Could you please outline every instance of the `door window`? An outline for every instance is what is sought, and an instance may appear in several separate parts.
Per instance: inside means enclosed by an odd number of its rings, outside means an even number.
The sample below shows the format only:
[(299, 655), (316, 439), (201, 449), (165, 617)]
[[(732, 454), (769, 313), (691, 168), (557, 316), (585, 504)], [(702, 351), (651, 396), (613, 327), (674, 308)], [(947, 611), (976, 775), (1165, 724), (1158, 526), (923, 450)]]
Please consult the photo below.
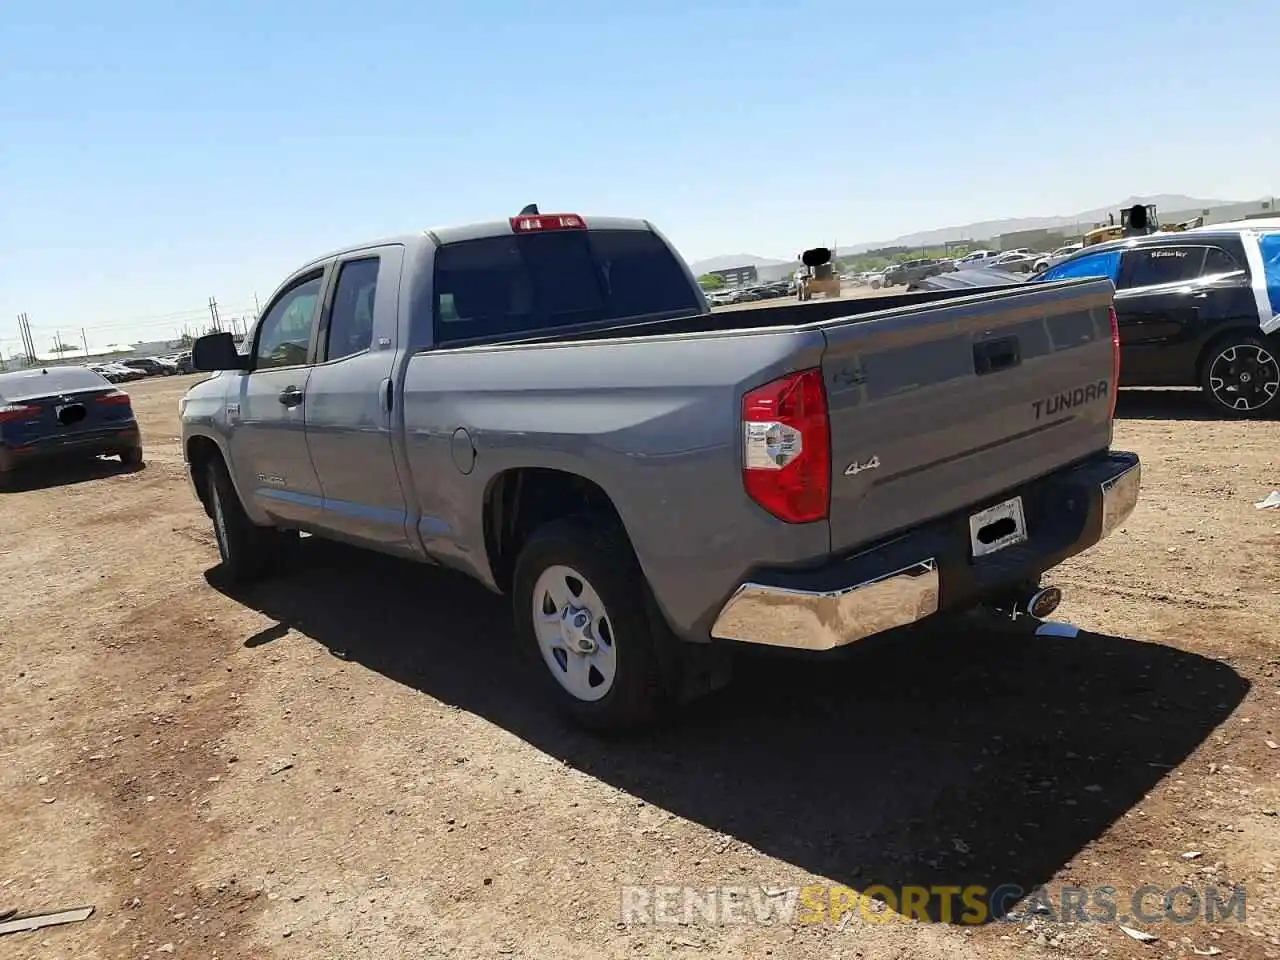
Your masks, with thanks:
[(313, 319), (322, 284), (323, 274), (318, 274), (299, 283), (282, 295), (270, 308), (260, 323), (255, 355), (255, 369), (264, 369), (305, 364), (312, 332)]
[(373, 328), (373, 313), (380, 260), (376, 257), (344, 262), (340, 268), (331, 310), (324, 360), (336, 360), (368, 350), (372, 344)]
[(1124, 256), (1118, 288), (1129, 289), (1176, 283), (1183, 283), (1199, 278), (1206, 251), (1204, 247), (1188, 246), (1150, 247), (1128, 250)]
[(1106, 277), (1115, 282), (1119, 271), (1120, 250), (1109, 250), (1093, 253), (1084, 254), (1063, 262), (1043, 272), (1040, 276), (1041, 282), (1069, 279)]
[(1216, 277), (1243, 272), (1243, 268), (1231, 253), (1220, 247), (1215, 246), (1207, 248), (1203, 265), (1201, 271), (1201, 277)]

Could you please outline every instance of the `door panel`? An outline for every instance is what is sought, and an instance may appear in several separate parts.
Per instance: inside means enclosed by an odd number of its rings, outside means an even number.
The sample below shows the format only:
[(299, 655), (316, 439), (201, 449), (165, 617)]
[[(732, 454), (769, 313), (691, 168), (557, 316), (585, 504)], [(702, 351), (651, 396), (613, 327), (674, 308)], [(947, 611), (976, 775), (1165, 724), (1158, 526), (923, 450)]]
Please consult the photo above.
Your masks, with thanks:
[(1124, 252), (1115, 300), (1121, 340), (1121, 384), (1127, 386), (1159, 386), (1192, 385), (1197, 381), (1196, 362), (1204, 341), (1220, 324), (1237, 318), (1242, 292), (1248, 292), (1248, 276), (1228, 251), (1216, 245), (1193, 244), (1182, 240), (1166, 244), (1141, 247)]
[(406, 531), (406, 505), (392, 448), (392, 372), (396, 351), (399, 280), (404, 248), (397, 246), (363, 251), (335, 265), (335, 280), (322, 315), (318, 364), (312, 369), (305, 416), (308, 449), (321, 483), (325, 527), (340, 538), (394, 552), (413, 553)]
[(321, 492), (307, 446), (304, 417), (311, 368), (307, 363), (326, 275), (323, 270), (317, 270), (284, 289), (268, 307), (256, 329), (252, 344), (253, 370), (235, 375), (240, 380), (232, 392), (231, 431), (229, 440), (233, 464), (240, 487), (264, 511), (279, 523), (309, 525), (320, 520)]

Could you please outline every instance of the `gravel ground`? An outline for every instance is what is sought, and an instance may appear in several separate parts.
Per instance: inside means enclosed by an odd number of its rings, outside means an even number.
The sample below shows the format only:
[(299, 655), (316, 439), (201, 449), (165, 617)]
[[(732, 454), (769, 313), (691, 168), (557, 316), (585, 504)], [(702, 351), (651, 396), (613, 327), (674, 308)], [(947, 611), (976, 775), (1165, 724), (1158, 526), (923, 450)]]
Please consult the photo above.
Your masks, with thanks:
[[(1274, 882), (1280, 855), (1278, 514), (1252, 505), (1277, 485), (1276, 424), (1207, 421), (1195, 394), (1135, 392), (1122, 396), (1115, 445), (1144, 456), (1144, 497), (1123, 531), (1052, 578), (1067, 594), (1059, 615), (1081, 626), (1080, 636), (1016, 642), (977, 630), (870, 644), (835, 663), (750, 657), (733, 685), (657, 734), (604, 742), (569, 728), (547, 710), (514, 654), (503, 601), (456, 576), (306, 540), (296, 572), (243, 594), (221, 593), (205, 577), (217, 560), (209, 525), (186, 485), (177, 434), (176, 403), (192, 377), (130, 384), (148, 443), (146, 469), (126, 473), (106, 462), (41, 476), (0, 497), (0, 913), (97, 905), (89, 922), (0, 938), (0, 956), (101, 958), (630, 957), (930, 958), (1280, 956)], [(624, 885), (742, 886), (768, 914), (794, 885), (922, 885), (1115, 886), (1121, 914), (1142, 885), (1246, 888), (1246, 918), (1127, 923), (1159, 940), (1142, 943), (1113, 923), (1073, 923), (1057, 912), (1018, 911), (1011, 923), (907, 922), (871, 906), (833, 923), (778, 919), (768, 923), (622, 923), (622, 889)]]

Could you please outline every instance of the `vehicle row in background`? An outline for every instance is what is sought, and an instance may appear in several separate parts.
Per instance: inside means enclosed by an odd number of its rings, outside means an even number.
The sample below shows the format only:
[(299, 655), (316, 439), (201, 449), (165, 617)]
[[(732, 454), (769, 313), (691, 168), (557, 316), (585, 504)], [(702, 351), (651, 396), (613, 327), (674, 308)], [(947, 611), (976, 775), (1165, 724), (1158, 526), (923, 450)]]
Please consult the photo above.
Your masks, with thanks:
[(707, 294), (707, 300), (712, 307), (776, 299), (789, 296), (796, 291), (796, 282), (789, 280), (781, 280), (772, 282), (713, 291)]
[(90, 365), (89, 368), (105, 377), (109, 382), (116, 383), (127, 382), (151, 376), (168, 376), (193, 372), (190, 351), (163, 357), (132, 357)]

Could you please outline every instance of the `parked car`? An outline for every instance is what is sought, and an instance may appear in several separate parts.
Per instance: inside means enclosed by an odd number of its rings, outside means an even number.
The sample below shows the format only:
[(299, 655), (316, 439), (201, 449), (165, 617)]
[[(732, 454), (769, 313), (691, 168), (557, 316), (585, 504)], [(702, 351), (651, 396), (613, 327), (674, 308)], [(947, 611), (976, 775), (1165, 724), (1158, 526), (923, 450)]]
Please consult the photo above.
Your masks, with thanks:
[(1042, 273), (1037, 279), (1046, 282), (1079, 277), (1106, 277), (1114, 283), (1122, 362), (1121, 386), (1199, 386), (1218, 413), (1232, 417), (1265, 417), (1280, 411), (1280, 229), (1258, 229), (1247, 222), (1158, 234), (1090, 246)]
[(883, 286), (908, 285), (915, 281), (943, 272), (940, 262), (934, 259), (920, 258), (901, 262), (890, 267), (884, 274)]
[(103, 375), (110, 382), (115, 383), (128, 382), (146, 377), (146, 372), (112, 361), (91, 368)]
[(1082, 242), (1077, 242), (1058, 247), (1050, 253), (1039, 257), (1034, 264), (1033, 272), (1039, 273), (1061, 262), (1073, 254), (1084, 248)]
[(999, 255), (1000, 251), (983, 250), (971, 251), (957, 261), (958, 268), (963, 269), (969, 267), (981, 265), (981, 261), (995, 258)]
[(987, 266), (977, 266), (936, 275), (913, 282), (908, 288), (909, 292), (929, 290), (973, 290), (991, 287), (1001, 287), (1024, 282), (1028, 278), (1028, 274), (1013, 272)]
[(62, 456), (116, 455), (126, 465), (142, 464), (143, 456), (140, 434), (128, 394), (115, 388), (104, 376), (84, 366), (55, 366), (0, 373), (0, 486), (20, 467)]
[(985, 262), (991, 267), (1009, 272), (1022, 273), (1032, 273), (1035, 263), (1035, 258), (1032, 254), (1014, 251), (1010, 251)]
[(171, 375), (177, 372), (176, 365), (170, 365), (154, 357), (142, 357), (138, 358), (126, 358), (119, 361), (121, 365), (140, 371), (144, 376), (163, 375)]
[[(824, 651), (927, 618), (983, 607), (1048, 616), (1061, 594), (1039, 584), (1042, 574), (1111, 533), (1135, 504), (1141, 475), (1137, 455), (1110, 451), (1117, 357), (1108, 280), (1088, 280), (959, 296), (902, 295), (885, 311), (878, 299), (833, 299), (712, 313), (685, 262), (648, 221), (526, 213), (508, 220), (439, 229), (332, 253), (297, 270), (270, 297), (245, 356), (225, 332), (195, 342), (195, 366), (217, 374), (192, 387), (180, 403), (183, 449), (196, 495), (211, 518), (226, 581), (248, 581), (265, 574), (296, 530), (458, 570), (511, 597), (519, 643), (559, 704), (585, 726), (614, 728), (644, 724), (668, 706), (727, 682), (734, 642)], [(1035, 335), (1061, 326), (1071, 337)]]

